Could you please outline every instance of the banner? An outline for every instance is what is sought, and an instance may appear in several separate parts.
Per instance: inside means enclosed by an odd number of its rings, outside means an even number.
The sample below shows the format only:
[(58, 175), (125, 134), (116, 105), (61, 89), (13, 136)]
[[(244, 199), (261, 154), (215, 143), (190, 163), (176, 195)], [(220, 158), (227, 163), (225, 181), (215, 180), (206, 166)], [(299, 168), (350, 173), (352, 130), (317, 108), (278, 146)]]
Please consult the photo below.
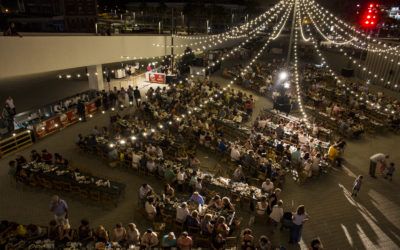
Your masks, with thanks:
[(62, 127), (61, 121), (59, 116), (58, 116), (51, 118), (40, 123), (35, 126), (35, 131), (38, 138), (43, 137), (57, 130), (61, 127)]
[(96, 112), (97, 108), (95, 104), (95, 102), (89, 102), (91, 103), (87, 103), (85, 106), (86, 112), (86, 114), (91, 114), (95, 112)]
[(162, 73), (150, 73), (149, 78), (149, 82), (154, 83), (159, 83), (164, 84), (166, 81), (166, 75)]

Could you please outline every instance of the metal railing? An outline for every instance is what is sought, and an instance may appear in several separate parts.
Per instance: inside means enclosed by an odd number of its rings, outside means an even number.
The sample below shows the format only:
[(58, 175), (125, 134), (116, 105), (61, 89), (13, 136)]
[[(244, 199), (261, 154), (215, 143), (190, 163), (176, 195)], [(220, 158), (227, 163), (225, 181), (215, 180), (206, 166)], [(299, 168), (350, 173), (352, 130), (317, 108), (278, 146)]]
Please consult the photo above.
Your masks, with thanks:
[(15, 133), (13, 133), (11, 137), (6, 138), (2, 140), (0, 140), (0, 158), (6, 156), (24, 148), (31, 146), (33, 143), (31, 132), (30, 130), (26, 130), (21, 132)]

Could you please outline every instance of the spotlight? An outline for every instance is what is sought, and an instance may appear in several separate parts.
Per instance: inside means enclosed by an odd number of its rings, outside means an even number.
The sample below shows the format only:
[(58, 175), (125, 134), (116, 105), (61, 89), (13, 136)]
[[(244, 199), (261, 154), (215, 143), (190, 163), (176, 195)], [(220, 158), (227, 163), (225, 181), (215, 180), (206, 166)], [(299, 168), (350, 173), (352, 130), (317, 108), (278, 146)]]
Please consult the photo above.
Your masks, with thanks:
[(284, 71), (279, 74), (279, 79), (282, 80), (286, 80), (288, 76), (288, 73)]

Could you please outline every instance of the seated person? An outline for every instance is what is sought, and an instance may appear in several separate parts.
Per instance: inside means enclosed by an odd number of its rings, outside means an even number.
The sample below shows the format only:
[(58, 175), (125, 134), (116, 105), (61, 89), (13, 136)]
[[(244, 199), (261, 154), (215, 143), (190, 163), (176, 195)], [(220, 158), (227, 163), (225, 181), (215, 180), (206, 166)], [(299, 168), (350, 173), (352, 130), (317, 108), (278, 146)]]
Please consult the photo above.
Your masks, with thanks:
[(179, 238), (178, 237), (177, 243), (178, 249), (183, 250), (188, 250), (192, 249), (193, 242), (191, 237), (189, 237), (187, 232), (183, 232)]
[(226, 223), (225, 217), (221, 216), (217, 219), (217, 221), (214, 226), (215, 230), (215, 233), (220, 234), (224, 237), (227, 237), (229, 234), (230, 229), (228, 225)]
[(179, 222), (184, 223), (186, 220), (186, 218), (190, 213), (186, 202), (183, 202), (180, 206), (176, 208), (176, 220)]
[(223, 206), (222, 201), (219, 195), (215, 195), (210, 201), (208, 205), (208, 208), (219, 210), (222, 209)]
[(104, 226), (100, 225), (99, 225), (97, 229), (95, 230), (94, 235), (95, 242), (98, 242), (107, 243), (109, 240), (108, 232), (105, 230)]
[(231, 203), (229, 198), (227, 197), (223, 197), (222, 200), (222, 210), (225, 210), (230, 212), (234, 212), (235, 210), (235, 209), (232, 203)]
[(151, 229), (147, 229), (147, 230), (143, 235), (141, 239), (141, 245), (146, 249), (150, 249), (157, 246), (159, 243), (158, 237), (157, 233), (153, 232), (153, 230)]
[(71, 241), (73, 241), (72, 240), (74, 236), (73, 230), (71, 229), (69, 224), (67, 223), (58, 227), (59, 232), (58, 233), (58, 239), (56, 239), (56, 245), (62, 245), (67, 243)]
[(239, 161), (240, 159), (240, 152), (237, 146), (236, 145), (231, 148), (230, 156), (232, 161)]
[(133, 223), (129, 223), (126, 232), (126, 236), (127, 242), (125, 243), (129, 246), (130, 245), (135, 245), (139, 243), (140, 241), (140, 233), (135, 224)]
[(52, 159), (53, 157), (51, 153), (50, 153), (45, 149), (43, 149), (42, 152), (42, 161), (47, 164), (52, 164)]
[(272, 244), (268, 237), (264, 235), (262, 235), (259, 240), (257, 249), (262, 250), (268, 250), (272, 249)]
[(202, 235), (210, 235), (212, 234), (214, 229), (214, 225), (212, 223), (212, 215), (210, 214), (206, 214), (201, 222), (200, 228), (201, 226), (201, 231)]
[(193, 201), (202, 206), (203, 206), (205, 202), (203, 197), (196, 191), (197, 192), (194, 192), (190, 198), (190, 201)]
[(152, 195), (150, 194), (154, 191), (153, 190), (151, 186), (147, 184), (143, 184), (139, 189), (139, 196), (140, 200), (144, 200), (148, 197), (146, 196)]
[(251, 229), (247, 228), (248, 229), (244, 229), (244, 230), (241, 237), (241, 243), (242, 249), (253, 249), (254, 247), (254, 235), (253, 237)]
[(233, 174), (232, 180), (237, 181), (235, 182), (240, 182), (245, 181), (245, 176), (243, 172), (242, 166), (239, 165), (235, 170)]
[(164, 248), (169, 248), (176, 247), (177, 243), (177, 241), (174, 232), (169, 232), (169, 233), (163, 236), (161, 246)]
[(78, 229), (78, 237), (80, 242), (84, 245), (85, 245), (91, 241), (93, 240), (93, 233), (91, 229), (88, 221), (84, 219), (80, 221), (82, 222), (81, 223)]
[(68, 162), (69, 164), (68, 160), (64, 159), (60, 154), (56, 153), (54, 155), (54, 163), (57, 167), (58, 166), (66, 168), (68, 167)]
[(175, 190), (170, 186), (171, 185), (167, 183), (164, 188), (164, 193), (165, 197), (170, 199), (174, 197), (175, 195)]
[(112, 238), (112, 242), (117, 242), (121, 245), (124, 245), (125, 241), (126, 243), (127, 234), (126, 230), (122, 225), (122, 223), (117, 223), (114, 229), (113, 228)]
[(166, 182), (169, 183), (174, 183), (176, 179), (176, 176), (177, 178), (175, 171), (170, 167), (172, 166), (167, 165), (165, 170), (164, 173), (164, 177)]
[(217, 234), (213, 239), (211, 245), (214, 250), (221, 250), (225, 249), (226, 241), (224, 237), (223, 238), (222, 234)]
[(39, 226), (32, 224), (28, 224), (26, 228), (27, 234), (27, 239), (30, 240), (35, 240), (40, 238), (44, 236), (43, 234), (43, 230)]
[(195, 210), (191, 213), (192, 214), (187, 216), (185, 222), (185, 226), (189, 228), (190, 227), (196, 227), (196, 228), (200, 226), (200, 220), (198, 214), (199, 213)]

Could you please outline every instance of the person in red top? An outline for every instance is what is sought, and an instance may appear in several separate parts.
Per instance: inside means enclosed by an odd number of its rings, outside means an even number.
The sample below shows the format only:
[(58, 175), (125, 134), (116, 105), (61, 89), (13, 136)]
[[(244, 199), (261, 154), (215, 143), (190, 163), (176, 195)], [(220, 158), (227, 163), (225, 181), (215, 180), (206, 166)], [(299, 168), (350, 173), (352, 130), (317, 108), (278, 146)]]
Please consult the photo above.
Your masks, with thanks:
[(50, 153), (45, 149), (42, 150), (42, 155), (41, 157), (43, 162), (45, 162), (47, 164), (52, 164), (52, 159), (53, 157), (51, 153)]
[(183, 232), (178, 239), (177, 242), (178, 249), (185, 250), (190, 250), (192, 247), (193, 243), (192, 239), (188, 234), (187, 232)]

